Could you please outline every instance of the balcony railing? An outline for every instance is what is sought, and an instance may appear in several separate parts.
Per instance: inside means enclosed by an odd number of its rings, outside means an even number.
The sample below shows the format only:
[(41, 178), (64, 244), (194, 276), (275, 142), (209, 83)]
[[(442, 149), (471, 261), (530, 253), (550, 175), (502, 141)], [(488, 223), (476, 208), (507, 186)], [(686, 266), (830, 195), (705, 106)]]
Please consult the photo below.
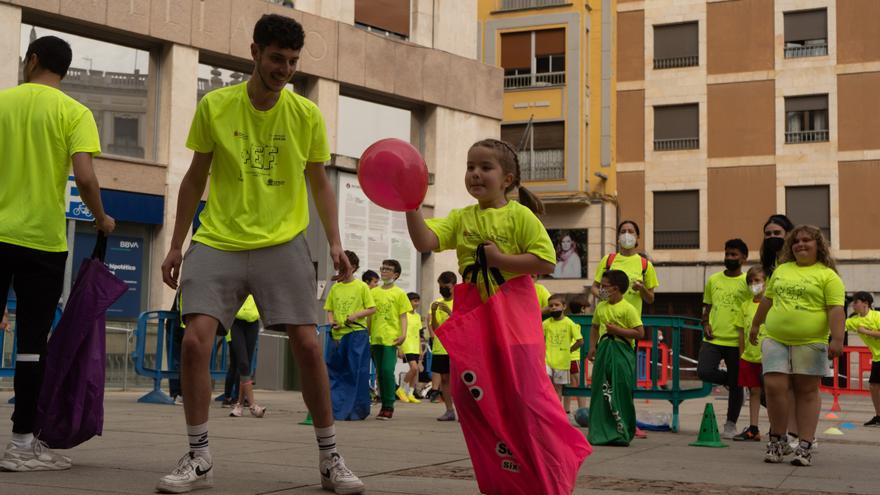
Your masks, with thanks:
[(571, 0), (500, 0), (498, 3), (498, 10), (502, 11), (507, 10), (515, 10), (537, 8), (557, 6), (565, 5), (571, 3)]
[(525, 181), (558, 180), (564, 178), (564, 150), (560, 149), (552, 149), (550, 150), (535, 150), (534, 152), (527, 150), (518, 152), (518, 157), (521, 167), (521, 178)]
[(660, 139), (654, 139), (654, 151), (694, 150), (699, 149), (699, 140), (698, 136), (693, 138)]
[(654, 229), (654, 249), (699, 249), (699, 230), (660, 230)]
[(654, 58), (654, 69), (663, 69), (678, 68), (698, 66), (699, 64), (699, 58), (698, 55), (688, 56), (665, 58)]
[(556, 72), (538, 73), (518, 75), (505, 75), (504, 84), (505, 89), (556, 86), (565, 84), (565, 71)]
[(786, 144), (808, 143), (819, 142), (825, 142), (829, 141), (829, 130), (813, 130), (790, 132), (785, 132), (785, 140)]
[(147, 85), (148, 75), (136, 73), (108, 72), (75, 68), (70, 68), (67, 73), (64, 79), (64, 84), (73, 84), (91, 86), (110, 87), (132, 89), (146, 89)]
[(828, 45), (827, 43), (821, 44), (805, 46), (800, 46), (786, 47), (784, 50), (784, 56), (786, 59), (791, 58), (798, 58), (809, 57), (824, 56), (828, 55)]

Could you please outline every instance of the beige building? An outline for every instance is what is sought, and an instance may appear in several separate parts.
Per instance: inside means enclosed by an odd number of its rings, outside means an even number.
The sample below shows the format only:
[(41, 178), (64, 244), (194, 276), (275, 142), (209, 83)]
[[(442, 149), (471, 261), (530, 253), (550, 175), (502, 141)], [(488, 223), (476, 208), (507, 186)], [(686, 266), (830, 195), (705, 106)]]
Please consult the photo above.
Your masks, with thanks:
[[(352, 176), (357, 158), (336, 153), (341, 144), (358, 136), (345, 135), (340, 101), (354, 100), (404, 114), (410, 140), (425, 156), (433, 180), (425, 205), (428, 214), (443, 214), (470, 199), (461, 184), (465, 168), (467, 144), (483, 137), (499, 135), (502, 70), (477, 62), (476, 2), (468, 0), (446, 1), (303, 0), (295, 2), (296, 10), (262, 0), (146, 0), (116, 1), (0, 0), (0, 88), (17, 85), (19, 62), (32, 31), (40, 35), (55, 34), (70, 40), (74, 50), (74, 63), (63, 88), (94, 111), (101, 128), (103, 154), (95, 163), (104, 192), (119, 193), (122, 202), (137, 201), (141, 196), (160, 200), (159, 220), (149, 223), (123, 212), (120, 230), (143, 241), (137, 273), (142, 294), (139, 310), (169, 308), (173, 293), (162, 284), (160, 270), (174, 224), (177, 190), (193, 154), (184, 145), (197, 100), (209, 89), (245, 79), (252, 69), (249, 49), (254, 22), (267, 12), (288, 15), (302, 22), (308, 36), (293, 89), (318, 103), (324, 115), (334, 159), (327, 171), (333, 180)], [(437, 272), (456, 267), (453, 253), (420, 257), (415, 253), (414, 285), (432, 297)], [(330, 274), (329, 257), (315, 210), (308, 234), (320, 281)], [(369, 123), (381, 137), (382, 121)], [(88, 230), (83, 222), (70, 232)]]
[(706, 277), (719, 269), (725, 239), (741, 236), (748, 244), (756, 261), (764, 222), (772, 213), (785, 213), (796, 223), (816, 224), (830, 239), (849, 293), (858, 290), (880, 291), (880, 203), (875, 189), (880, 180), (880, 77), (880, 2), (869, 0), (649, 0), (617, 0), (616, 103), (616, 144), (618, 190), (621, 218), (635, 218), (642, 226), (642, 244), (658, 267), (661, 288), (653, 311), (679, 313), (697, 308)]

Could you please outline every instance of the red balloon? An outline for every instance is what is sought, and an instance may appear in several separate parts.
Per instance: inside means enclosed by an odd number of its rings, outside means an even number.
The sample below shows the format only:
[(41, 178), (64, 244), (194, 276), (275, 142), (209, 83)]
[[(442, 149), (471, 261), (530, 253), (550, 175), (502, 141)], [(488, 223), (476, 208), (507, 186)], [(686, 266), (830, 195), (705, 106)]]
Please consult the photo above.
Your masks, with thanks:
[(363, 152), (358, 167), (358, 179), (362, 189), (369, 199), (383, 208), (395, 211), (410, 211), (418, 208), (424, 200), (428, 186), (428, 172), (425, 162), (417, 150), (408, 142), (393, 137), (376, 141)]

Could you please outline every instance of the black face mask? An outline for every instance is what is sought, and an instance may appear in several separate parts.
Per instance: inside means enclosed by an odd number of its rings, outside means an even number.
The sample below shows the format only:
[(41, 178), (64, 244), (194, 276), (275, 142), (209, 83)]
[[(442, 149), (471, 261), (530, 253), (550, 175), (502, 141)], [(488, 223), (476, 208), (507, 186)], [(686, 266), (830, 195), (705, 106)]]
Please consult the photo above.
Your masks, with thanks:
[(449, 287), (441, 287), (440, 286), (439, 291), (441, 295), (444, 299), (449, 299), (452, 295), (452, 289)]
[(763, 246), (766, 252), (778, 253), (782, 248), (786, 239), (778, 237), (772, 237), (764, 240)]
[(769, 272), (776, 264), (778, 254), (784, 246), (785, 238), (775, 237), (765, 238), (761, 247), (761, 263), (769, 277)]
[(735, 271), (741, 268), (741, 263), (739, 260), (733, 259), (726, 259), (725, 258), (724, 263), (726, 269), (731, 271)]
[(553, 311), (549, 312), (550, 316), (554, 318), (558, 318), (562, 316), (563, 312), (562, 310), (556, 310), (558, 311)]

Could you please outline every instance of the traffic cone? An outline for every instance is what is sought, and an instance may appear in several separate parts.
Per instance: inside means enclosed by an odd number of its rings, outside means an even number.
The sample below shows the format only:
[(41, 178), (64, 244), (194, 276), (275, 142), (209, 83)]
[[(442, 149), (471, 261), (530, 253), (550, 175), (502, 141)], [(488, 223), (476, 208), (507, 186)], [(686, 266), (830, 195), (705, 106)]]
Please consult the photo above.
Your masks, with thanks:
[(833, 402), (832, 406), (830, 410), (833, 412), (838, 412), (842, 411), (841, 407), (839, 403), (839, 395), (835, 394), (833, 394)]
[(825, 419), (838, 419), (839, 417), (838, 415), (833, 413), (834, 412), (830, 412), (825, 415)]
[(697, 441), (689, 444), (691, 446), (718, 448), (728, 447), (729, 446), (721, 442), (717, 423), (712, 403), (707, 403), (705, 407), (700, 430)]
[(301, 422), (297, 424), (302, 425), (307, 425), (312, 426), (313, 424), (312, 417), (310, 413), (311, 412), (308, 412), (306, 418)]
[(823, 432), (823, 434), (828, 435), (833, 435), (837, 436), (844, 435), (844, 433), (839, 429), (834, 427), (830, 427)]

